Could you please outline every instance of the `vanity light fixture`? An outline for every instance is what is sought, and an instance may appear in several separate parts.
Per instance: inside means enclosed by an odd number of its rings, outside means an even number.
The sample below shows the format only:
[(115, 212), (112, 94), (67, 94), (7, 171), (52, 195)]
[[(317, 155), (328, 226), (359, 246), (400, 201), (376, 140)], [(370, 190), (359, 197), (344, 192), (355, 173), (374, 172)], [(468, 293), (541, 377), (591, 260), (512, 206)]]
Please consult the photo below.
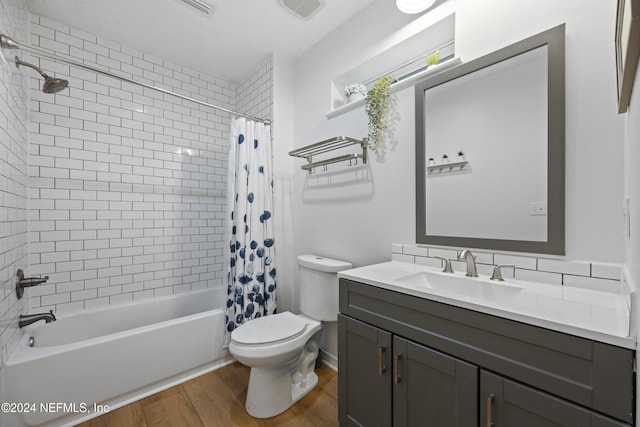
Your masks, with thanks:
[(433, 6), (436, 0), (396, 0), (396, 4), (399, 10), (404, 13), (411, 14), (416, 14), (424, 11)]

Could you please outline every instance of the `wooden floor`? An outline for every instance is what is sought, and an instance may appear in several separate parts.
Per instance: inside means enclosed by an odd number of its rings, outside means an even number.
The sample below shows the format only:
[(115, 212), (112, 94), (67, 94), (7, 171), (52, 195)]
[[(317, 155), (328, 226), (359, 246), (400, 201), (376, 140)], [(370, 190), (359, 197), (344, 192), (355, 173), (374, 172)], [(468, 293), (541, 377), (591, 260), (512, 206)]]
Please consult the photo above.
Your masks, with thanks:
[(288, 410), (278, 416), (267, 419), (255, 419), (247, 414), (244, 405), (249, 377), (249, 368), (237, 363), (230, 365), (143, 399), (79, 425), (85, 427), (116, 427), (186, 426), (184, 427), (280, 426), (303, 427), (307, 426), (322, 427), (338, 426), (337, 413), (337, 373), (324, 365), (315, 370), (319, 377), (319, 382), (317, 387)]

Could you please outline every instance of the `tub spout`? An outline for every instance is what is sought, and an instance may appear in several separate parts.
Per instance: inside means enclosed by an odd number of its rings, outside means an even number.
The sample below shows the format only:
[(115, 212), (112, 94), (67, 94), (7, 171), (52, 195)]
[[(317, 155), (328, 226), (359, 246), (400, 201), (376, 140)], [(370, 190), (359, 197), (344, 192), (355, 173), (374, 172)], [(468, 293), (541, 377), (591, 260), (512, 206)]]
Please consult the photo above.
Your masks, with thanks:
[(52, 309), (49, 313), (44, 313), (25, 315), (19, 315), (19, 327), (22, 328), (33, 323), (38, 321), (43, 320), (47, 323), (54, 322), (56, 319)]

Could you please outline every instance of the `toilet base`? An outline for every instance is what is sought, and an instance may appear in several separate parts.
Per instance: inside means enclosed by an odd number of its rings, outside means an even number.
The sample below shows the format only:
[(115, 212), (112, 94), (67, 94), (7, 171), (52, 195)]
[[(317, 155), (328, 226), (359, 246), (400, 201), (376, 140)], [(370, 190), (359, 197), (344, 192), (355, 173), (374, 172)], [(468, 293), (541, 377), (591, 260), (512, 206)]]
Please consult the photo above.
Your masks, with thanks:
[(306, 381), (298, 384), (291, 384), (292, 397), (293, 403), (297, 402), (299, 400), (315, 388), (318, 383), (318, 377), (316, 373), (312, 372), (307, 376)]
[(245, 408), (250, 415), (256, 418), (268, 418), (273, 417), (285, 411), (300, 399), (310, 392), (318, 384), (318, 378), (315, 372), (310, 372), (303, 380), (296, 384), (292, 384), (291, 369), (290, 364), (285, 366), (274, 368), (261, 368), (257, 367), (251, 368), (249, 383)]

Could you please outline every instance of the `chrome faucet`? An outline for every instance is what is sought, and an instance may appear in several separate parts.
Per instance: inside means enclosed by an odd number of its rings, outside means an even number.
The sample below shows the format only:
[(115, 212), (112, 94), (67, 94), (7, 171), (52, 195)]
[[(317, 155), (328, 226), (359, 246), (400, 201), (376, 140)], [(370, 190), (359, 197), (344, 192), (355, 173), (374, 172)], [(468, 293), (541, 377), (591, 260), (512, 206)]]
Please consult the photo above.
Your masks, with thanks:
[(466, 261), (467, 267), (466, 276), (471, 277), (478, 277), (476, 265), (474, 256), (469, 250), (465, 249), (460, 254), (458, 258), (459, 261)]
[(443, 268), (443, 272), (446, 273), (454, 273), (450, 260), (448, 258), (439, 256), (435, 256), (433, 257), (442, 261)]
[(45, 323), (50, 323), (56, 320), (56, 319), (52, 309), (49, 313), (44, 313), (25, 315), (19, 315), (19, 328), (22, 328), (33, 323), (41, 320), (45, 320)]
[(509, 264), (503, 264), (499, 265), (496, 265), (490, 278), (490, 280), (503, 281), (504, 281), (504, 279), (501, 272), (503, 268), (509, 268), (513, 269), (515, 274), (515, 265)]

